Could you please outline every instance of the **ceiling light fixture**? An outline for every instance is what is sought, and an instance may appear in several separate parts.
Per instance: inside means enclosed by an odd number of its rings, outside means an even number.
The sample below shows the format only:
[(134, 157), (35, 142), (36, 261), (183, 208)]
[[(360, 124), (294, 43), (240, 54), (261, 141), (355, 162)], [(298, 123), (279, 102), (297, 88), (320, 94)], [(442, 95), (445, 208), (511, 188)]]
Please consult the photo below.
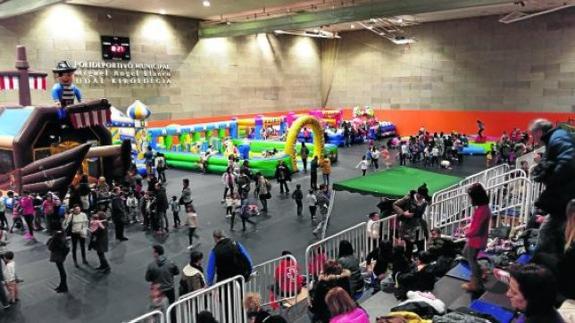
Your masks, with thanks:
[(210, 1), (206, 0), (204, 0), (202, 3), (203, 6), (206, 7), (210, 7), (211, 5)]
[(401, 17), (397, 19), (397, 21), (399, 24), (403, 23), (403, 17), (402, 19)]
[(162, 9), (160, 9), (159, 12), (161, 15), (165, 15), (166, 14), (166, 10)]
[(351, 24), (350, 27), (351, 29), (355, 29), (355, 25), (353, 24)]

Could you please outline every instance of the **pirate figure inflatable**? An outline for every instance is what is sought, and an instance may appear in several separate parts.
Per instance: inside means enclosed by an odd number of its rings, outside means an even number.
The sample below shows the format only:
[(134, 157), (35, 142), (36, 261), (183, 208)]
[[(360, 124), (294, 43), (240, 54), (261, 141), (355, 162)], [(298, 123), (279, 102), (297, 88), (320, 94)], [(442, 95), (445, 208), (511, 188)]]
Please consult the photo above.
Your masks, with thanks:
[(82, 97), (81, 92), (73, 83), (74, 79), (74, 72), (77, 70), (67, 61), (60, 61), (53, 70), (57, 78), (58, 82), (53, 87), (51, 92), (52, 98), (56, 105), (62, 108), (74, 104), (74, 100), (77, 99), (79, 103), (82, 101)]

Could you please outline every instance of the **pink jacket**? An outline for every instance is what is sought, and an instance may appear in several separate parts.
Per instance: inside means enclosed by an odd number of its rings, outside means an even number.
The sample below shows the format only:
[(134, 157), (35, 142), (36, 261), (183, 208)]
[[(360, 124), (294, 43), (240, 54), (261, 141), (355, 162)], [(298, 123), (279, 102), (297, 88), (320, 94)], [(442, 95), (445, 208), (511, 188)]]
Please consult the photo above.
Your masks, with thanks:
[(352, 311), (347, 313), (341, 314), (331, 318), (329, 323), (370, 323), (368, 314), (362, 309), (358, 307)]
[(481, 205), (476, 208), (473, 214), (470, 226), (466, 233), (467, 241), (468, 246), (475, 249), (482, 249), (486, 247), (488, 239), (489, 227), (489, 221), (491, 217), (491, 213), (489, 205)]
[(34, 215), (35, 212), (34, 211), (33, 198), (28, 196), (25, 196), (20, 198), (20, 203), (23, 213), (22, 211), (22, 215)]

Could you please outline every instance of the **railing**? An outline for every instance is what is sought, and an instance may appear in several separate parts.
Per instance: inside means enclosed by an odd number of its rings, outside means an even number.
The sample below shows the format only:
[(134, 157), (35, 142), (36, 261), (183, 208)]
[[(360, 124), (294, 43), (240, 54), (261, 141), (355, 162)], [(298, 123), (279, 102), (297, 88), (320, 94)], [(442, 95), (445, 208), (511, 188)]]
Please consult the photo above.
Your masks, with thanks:
[(330, 196), (330, 203), (329, 205), (327, 214), (323, 224), (322, 233), (321, 237), (324, 239), (326, 235), (327, 231), (328, 224), (331, 217), (331, 214), (333, 210), (336, 193), (336, 191), (334, 190), (332, 190)]
[(515, 162), (515, 167), (520, 169), (521, 165), (522, 160), (523, 161), (527, 161), (529, 166), (530, 167), (531, 167), (535, 164), (534, 159), (535, 158), (537, 154), (546, 152), (545, 151), (545, 146), (542, 146), (530, 152), (518, 157)]
[[(530, 211), (530, 205), (532, 189), (531, 181), (525, 177), (515, 177), (502, 180), (496, 176), (490, 180), (492, 184), (486, 188), (490, 200), (489, 204), (491, 208), (493, 217), (491, 223), (491, 227), (496, 227), (502, 225), (510, 226), (512, 229), (527, 222)], [(473, 207), (469, 198), (465, 192), (458, 195), (438, 203), (434, 203), (428, 206), (427, 218), (431, 227), (442, 229), (442, 234), (456, 238), (461, 234), (461, 226), (470, 221), (473, 211)]]
[(222, 322), (247, 323), (247, 317), (242, 304), (244, 298), (245, 284), (245, 279), (241, 276), (237, 276), (218, 283), (212, 286), (194, 293), (180, 297), (180, 299), (168, 307), (166, 313), (167, 323), (186, 323), (195, 322), (197, 314), (202, 311), (207, 311), (211, 312), (217, 321)]
[(522, 177), (527, 178), (527, 176), (524, 170), (520, 169), (513, 169), (503, 174), (499, 175), (489, 178), (485, 184), (484, 183), (485, 187), (490, 187), (497, 184), (502, 183), (503, 183), (510, 180), (510, 179)]
[(354, 249), (354, 255), (359, 259), (360, 263), (366, 260), (367, 252), (367, 239), (366, 222), (362, 222), (352, 227), (309, 245), (306, 249), (305, 256), (305, 261), (307, 278), (312, 280), (322, 272), (324, 267), (325, 261), (329, 259), (337, 259), (338, 257), (339, 245), (340, 241), (346, 240), (350, 242)]
[(379, 241), (386, 240), (391, 241), (395, 246), (395, 244), (400, 236), (399, 231), (399, 227), (400, 225), (398, 215), (394, 214), (390, 216), (373, 222), (370, 228), (365, 227), (370, 233), (375, 228), (378, 233), (378, 237), (377, 241), (369, 241), (376, 239), (371, 239), (368, 236), (367, 251), (367, 255), (376, 248), (378, 247)]
[(157, 310), (155, 310), (134, 319), (126, 322), (127, 323), (164, 323), (165, 321), (164, 315), (161, 311)]
[[(246, 291), (257, 293), (262, 296), (262, 306), (272, 303), (266, 296), (271, 293), (275, 293), (275, 301), (280, 302), (288, 300), (295, 299), (301, 287), (298, 283), (299, 270), (297, 261), (293, 255), (286, 255), (275, 259), (267, 261), (253, 267), (250, 279), (246, 284)], [(288, 275), (281, 275), (284, 277), (277, 277), (276, 269), (282, 271), (287, 271)]]
[(448, 199), (466, 192), (467, 187), (471, 184), (478, 182), (485, 186), (490, 178), (504, 174), (508, 172), (510, 168), (508, 164), (501, 164), (487, 169), (475, 174), (469, 176), (465, 178), (458, 183), (447, 188), (440, 190), (433, 194), (432, 199), (432, 203), (436, 203)]
[(535, 208), (534, 204), (540, 196), (543, 191), (544, 191), (545, 187), (544, 183), (534, 181), (533, 178), (533, 169), (534, 169), (536, 165), (533, 165), (529, 170), (529, 177), (531, 181), (532, 186), (530, 206), (532, 212), (534, 212)]

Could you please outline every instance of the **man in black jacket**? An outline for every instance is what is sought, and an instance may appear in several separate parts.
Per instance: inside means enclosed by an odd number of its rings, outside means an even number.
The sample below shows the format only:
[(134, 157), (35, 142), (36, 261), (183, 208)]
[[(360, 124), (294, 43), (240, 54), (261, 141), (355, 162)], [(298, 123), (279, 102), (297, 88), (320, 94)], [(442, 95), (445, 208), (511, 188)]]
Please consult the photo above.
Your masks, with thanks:
[(206, 273), (206, 277), (208, 285), (213, 285), (214, 281), (219, 282), (240, 275), (247, 279), (251, 273), (252, 265), (252, 261), (246, 249), (240, 243), (227, 238), (221, 230), (215, 230), (213, 233), (213, 237), (216, 244), (209, 255)]
[(112, 219), (114, 223), (116, 239), (120, 241), (125, 241), (129, 239), (124, 236), (124, 220), (126, 212), (125, 203), (124, 199), (122, 197), (122, 193), (120, 187), (115, 187), (113, 195), (111, 205), (112, 203)]
[(168, 227), (169, 225), (167, 215), (167, 211), (169, 207), (169, 202), (167, 196), (166, 191), (162, 184), (158, 182), (156, 185), (156, 206), (157, 218), (159, 225), (160, 230), (163, 221), (165, 231), (167, 232), (169, 231)]
[(155, 245), (152, 247), (155, 260), (149, 264), (145, 276), (145, 280), (154, 284), (159, 284), (159, 288), (168, 299), (171, 305), (175, 300), (174, 277), (179, 274), (179, 269), (175, 264), (164, 256), (164, 248), (160, 245)]
[(535, 260), (539, 254), (544, 253), (557, 256), (563, 253), (564, 241), (565, 210), (568, 202), (575, 197), (575, 141), (572, 134), (561, 128), (554, 128), (551, 122), (545, 119), (536, 119), (530, 125), (530, 130), (535, 142), (544, 144), (546, 149), (545, 153), (542, 159), (534, 169), (532, 175), (535, 181), (545, 184), (545, 189), (535, 203), (535, 206), (549, 214), (540, 228), (539, 237), (536, 250)]

